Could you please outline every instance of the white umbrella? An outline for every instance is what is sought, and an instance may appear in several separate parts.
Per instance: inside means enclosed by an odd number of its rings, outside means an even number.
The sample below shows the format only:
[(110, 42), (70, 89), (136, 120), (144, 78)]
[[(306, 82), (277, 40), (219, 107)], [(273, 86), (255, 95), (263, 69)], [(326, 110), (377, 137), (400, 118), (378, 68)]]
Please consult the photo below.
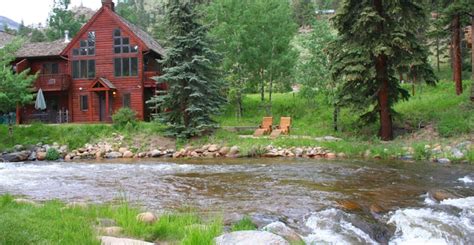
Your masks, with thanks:
[(40, 110), (45, 110), (46, 108), (46, 104), (42, 89), (40, 88), (38, 91), (35, 103), (35, 109)]

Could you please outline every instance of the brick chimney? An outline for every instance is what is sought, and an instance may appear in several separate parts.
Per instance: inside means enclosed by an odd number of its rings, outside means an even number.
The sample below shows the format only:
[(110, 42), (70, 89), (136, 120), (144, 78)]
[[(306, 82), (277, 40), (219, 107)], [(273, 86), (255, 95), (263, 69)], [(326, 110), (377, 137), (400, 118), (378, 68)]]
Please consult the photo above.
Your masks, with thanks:
[(114, 7), (115, 5), (113, 1), (114, 0), (101, 0), (102, 2), (102, 6), (110, 9), (113, 11), (114, 11)]

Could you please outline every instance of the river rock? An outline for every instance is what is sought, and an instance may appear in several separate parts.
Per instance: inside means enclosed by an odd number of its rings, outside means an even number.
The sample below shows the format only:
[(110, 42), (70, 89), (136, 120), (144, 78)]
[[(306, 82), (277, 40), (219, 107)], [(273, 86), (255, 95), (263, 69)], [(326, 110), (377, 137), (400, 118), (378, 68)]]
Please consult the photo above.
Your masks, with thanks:
[(440, 202), (446, 199), (451, 199), (456, 198), (456, 196), (443, 190), (433, 190), (435, 191), (431, 191), (430, 193), (433, 198), (434, 199), (439, 202)]
[(163, 152), (157, 149), (155, 149), (149, 152), (149, 156), (155, 158), (159, 157), (163, 155)]
[(338, 153), (337, 156), (339, 158), (346, 158), (347, 157), (345, 153), (341, 152), (342, 153)]
[(464, 158), (464, 154), (458, 149), (456, 148), (452, 148), (451, 152), (452, 152), (453, 157), (457, 159), (461, 159)]
[(108, 236), (103, 236), (99, 237), (102, 245), (154, 245), (154, 243), (147, 242), (145, 241), (137, 240), (126, 238), (119, 238)]
[(347, 211), (358, 211), (362, 210), (361, 206), (357, 203), (353, 201), (349, 200), (340, 200), (338, 201), (337, 202), (338, 206), (343, 209)]
[(210, 145), (208, 149), (206, 150), (210, 152), (215, 152), (219, 150), (219, 146), (215, 144), (211, 144), (213, 145)]
[(290, 243), (281, 237), (270, 232), (264, 231), (238, 231), (234, 232), (228, 233), (215, 238), (216, 245), (246, 245), (250, 244), (255, 245), (289, 245)]
[(265, 231), (267, 231), (275, 234), (284, 238), (292, 244), (304, 244), (304, 242), (300, 236), (300, 235), (295, 232), (295, 231), (284, 224), (284, 223), (278, 221), (269, 224), (262, 229)]
[(123, 154), (127, 151), (128, 151), (128, 148), (124, 147), (120, 147), (118, 151), (119, 152)]
[(36, 159), (39, 161), (44, 161), (46, 158), (47, 153), (45, 152), (37, 152), (36, 155)]
[(136, 218), (137, 220), (148, 224), (152, 224), (157, 221), (157, 219), (156, 215), (150, 212), (145, 212), (137, 215)]
[(28, 157), (27, 160), (30, 161), (35, 161), (37, 156), (36, 157), (36, 152), (34, 151), (32, 151)]
[(227, 155), (229, 153), (230, 149), (230, 148), (225, 146), (223, 147), (219, 150), (219, 154), (223, 156)]
[(380, 214), (384, 212), (385, 211), (382, 207), (377, 204), (372, 204), (369, 208), (372, 213), (375, 214)]
[(25, 147), (23, 145), (17, 144), (19, 145), (16, 145), (12, 148), (16, 151), (20, 151), (25, 150)]
[(20, 152), (16, 152), (7, 154), (0, 156), (0, 158), (7, 162), (19, 162), (27, 160), (30, 154), (30, 152), (28, 151), (22, 151)]
[(438, 160), (437, 158), (437, 162), (441, 164), (449, 164), (452, 162), (447, 158), (439, 158)]
[(134, 154), (130, 151), (125, 151), (123, 154), (123, 158), (133, 158)]
[(303, 156), (304, 150), (301, 148), (296, 148), (294, 151), (294, 155), (295, 153), (296, 157), (300, 157)]
[(111, 159), (116, 158), (120, 158), (122, 157), (122, 153), (118, 152), (108, 152), (110, 153), (106, 153), (105, 157), (108, 158), (113, 158)]
[(118, 236), (123, 232), (123, 228), (116, 226), (112, 226), (110, 227), (105, 227), (99, 228), (99, 233), (108, 236)]
[(227, 154), (232, 156), (234, 155), (236, 155), (240, 152), (240, 148), (237, 146), (232, 146), (230, 149), (229, 153)]
[(336, 158), (336, 154), (331, 152), (330, 152), (326, 154), (326, 158), (329, 159), (335, 159)]

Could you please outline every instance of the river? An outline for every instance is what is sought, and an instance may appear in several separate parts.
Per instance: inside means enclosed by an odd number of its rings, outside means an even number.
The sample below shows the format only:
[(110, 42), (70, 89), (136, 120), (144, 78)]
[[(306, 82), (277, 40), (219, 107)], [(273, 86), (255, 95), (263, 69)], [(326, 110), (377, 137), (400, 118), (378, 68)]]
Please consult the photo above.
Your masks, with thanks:
[[(215, 212), (230, 216), (240, 214), (247, 214), (264, 221), (281, 220), (298, 231), (307, 243), (350, 244), (474, 244), (474, 165), (454, 165), (444, 166), (437, 164), (352, 160), (340, 161), (277, 159), (207, 159), (177, 161), (167, 159), (129, 162), (59, 163), (0, 163), (0, 192), (26, 196), (35, 200), (61, 199), (68, 202), (79, 201), (98, 203), (110, 201), (125, 196), (128, 200), (154, 210), (171, 210), (185, 206), (191, 206), (202, 212)], [(452, 193), (457, 197), (440, 202), (435, 201), (426, 193), (440, 189)], [(361, 206), (351, 210), (343, 209), (339, 204), (345, 201)], [(371, 205), (378, 205), (384, 211), (376, 214), (369, 209)]]

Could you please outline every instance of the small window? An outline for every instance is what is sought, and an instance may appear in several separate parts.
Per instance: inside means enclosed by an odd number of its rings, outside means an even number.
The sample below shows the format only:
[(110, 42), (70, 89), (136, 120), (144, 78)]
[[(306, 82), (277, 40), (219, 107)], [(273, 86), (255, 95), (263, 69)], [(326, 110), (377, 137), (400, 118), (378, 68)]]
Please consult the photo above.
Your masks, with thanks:
[(86, 95), (80, 95), (80, 110), (83, 111), (87, 111), (88, 109), (88, 96)]
[(81, 40), (80, 43), (80, 47), (87, 47), (87, 42), (85, 40)]
[(122, 40), (122, 44), (127, 45), (129, 44), (129, 38), (123, 38)]
[(129, 46), (123, 46), (122, 48), (122, 52), (125, 53), (129, 53)]
[(127, 107), (130, 108), (131, 106), (131, 94), (129, 93), (124, 93), (123, 96), (123, 107)]

